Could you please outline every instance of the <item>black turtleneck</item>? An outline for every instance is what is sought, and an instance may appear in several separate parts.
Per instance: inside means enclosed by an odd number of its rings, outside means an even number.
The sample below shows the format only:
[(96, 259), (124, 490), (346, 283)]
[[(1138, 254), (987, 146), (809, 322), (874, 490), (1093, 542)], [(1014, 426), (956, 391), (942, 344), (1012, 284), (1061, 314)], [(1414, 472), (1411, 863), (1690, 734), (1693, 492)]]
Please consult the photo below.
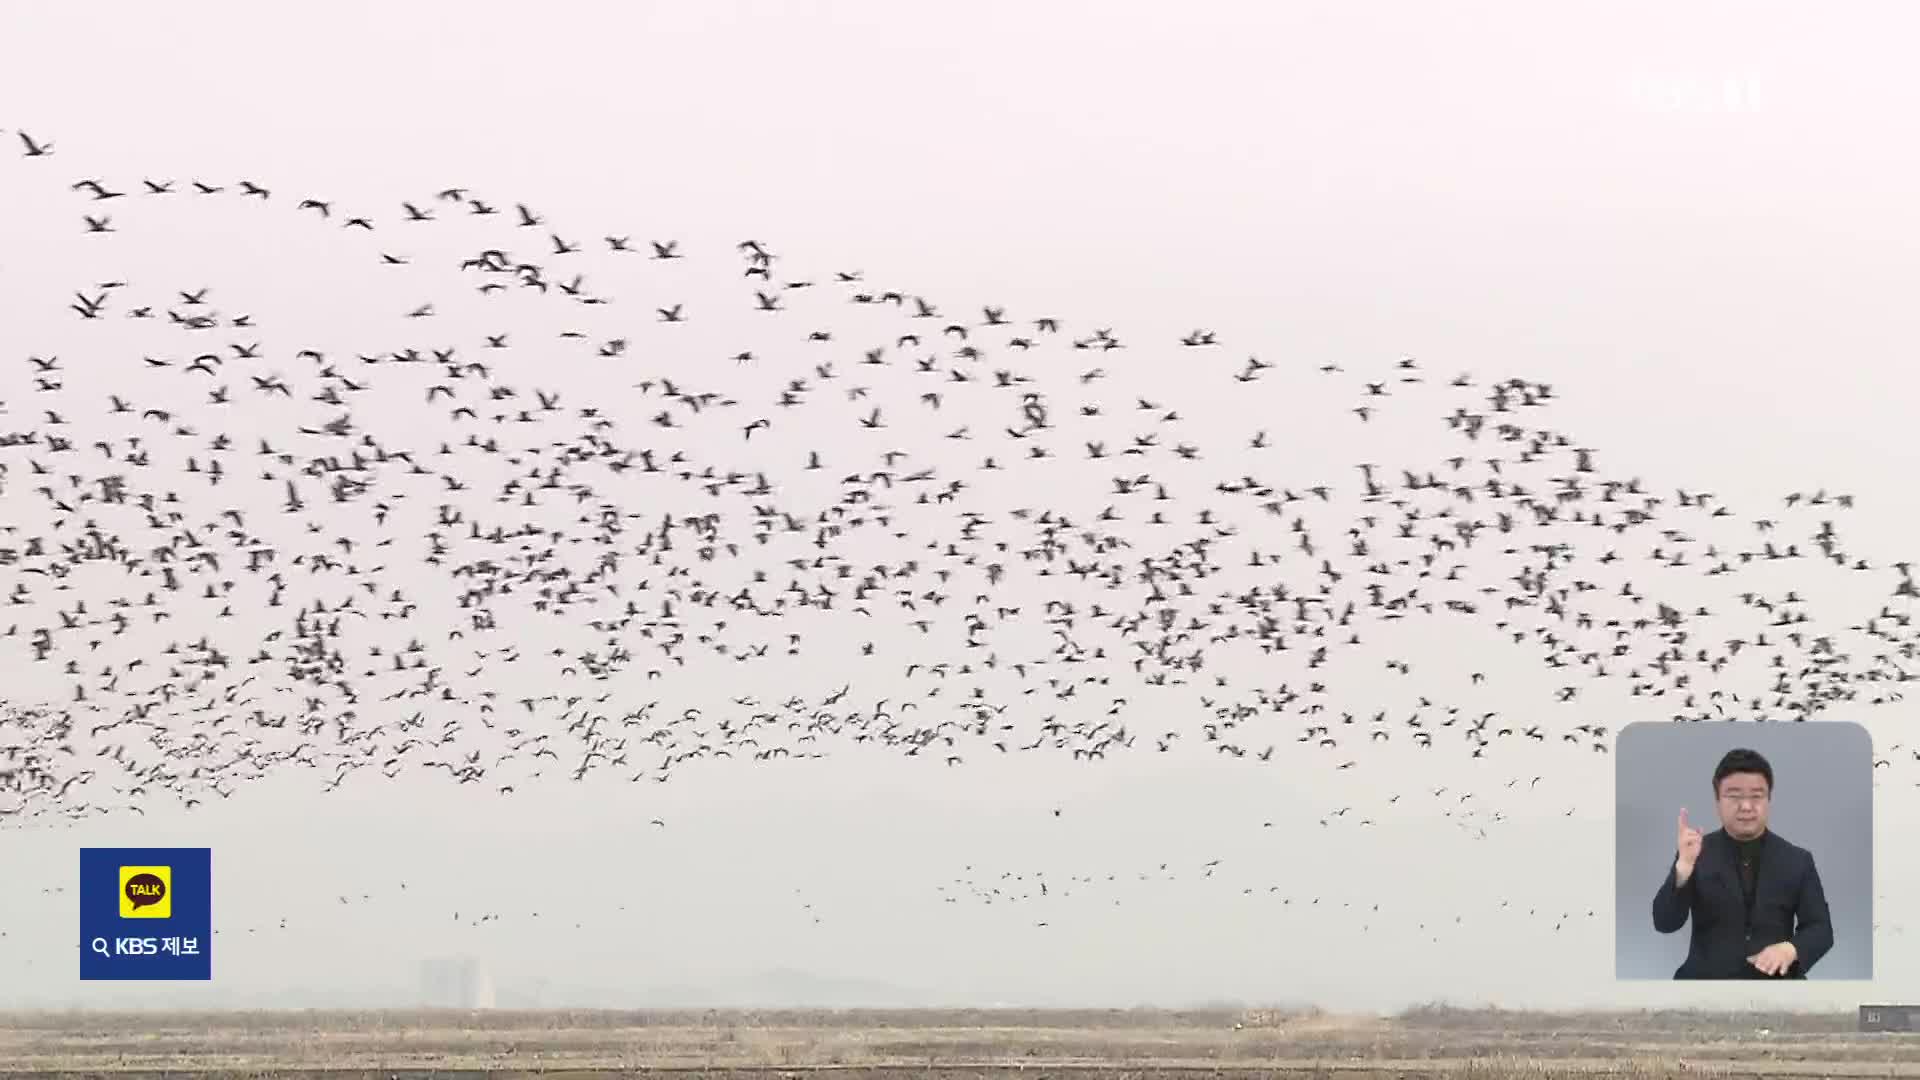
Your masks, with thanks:
[(1755, 895), (1755, 887), (1765, 832), (1754, 838), (1746, 840), (1734, 840), (1743, 896), (1750, 915)]

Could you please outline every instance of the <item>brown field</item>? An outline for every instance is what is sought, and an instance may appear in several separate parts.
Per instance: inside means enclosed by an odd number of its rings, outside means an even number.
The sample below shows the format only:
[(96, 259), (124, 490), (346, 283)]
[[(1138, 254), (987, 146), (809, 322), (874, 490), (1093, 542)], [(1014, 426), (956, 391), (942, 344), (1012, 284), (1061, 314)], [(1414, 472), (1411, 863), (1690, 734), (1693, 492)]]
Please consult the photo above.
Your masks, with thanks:
[(537, 1075), (582, 1080), (647, 1072), (687, 1080), (793, 1080), (804, 1071), (858, 1074), (859, 1080), (1066, 1080), (1091, 1072), (1112, 1080), (1199, 1080), (1204, 1077), (1477, 1078), (1736, 1076), (1797, 1077), (1920, 1076), (1920, 1035), (1856, 1033), (1854, 1014), (1723, 1014), (1685, 1011), (1544, 1013), (1429, 1007), (1387, 1017), (1302, 1011), (1043, 1010), (563, 1011), (454, 1010), (165, 1014), (50, 1012), (0, 1014), (0, 1077), (110, 1075), (120, 1080), (166, 1076), (380, 1078)]

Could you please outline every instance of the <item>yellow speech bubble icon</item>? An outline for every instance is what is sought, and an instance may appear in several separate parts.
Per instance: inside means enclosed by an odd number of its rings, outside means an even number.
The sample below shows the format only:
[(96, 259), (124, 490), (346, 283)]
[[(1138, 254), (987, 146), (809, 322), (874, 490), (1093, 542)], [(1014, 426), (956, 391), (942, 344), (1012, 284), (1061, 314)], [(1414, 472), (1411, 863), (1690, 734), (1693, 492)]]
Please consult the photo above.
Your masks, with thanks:
[(170, 866), (122, 866), (119, 870), (119, 906), (121, 918), (170, 919), (172, 895)]

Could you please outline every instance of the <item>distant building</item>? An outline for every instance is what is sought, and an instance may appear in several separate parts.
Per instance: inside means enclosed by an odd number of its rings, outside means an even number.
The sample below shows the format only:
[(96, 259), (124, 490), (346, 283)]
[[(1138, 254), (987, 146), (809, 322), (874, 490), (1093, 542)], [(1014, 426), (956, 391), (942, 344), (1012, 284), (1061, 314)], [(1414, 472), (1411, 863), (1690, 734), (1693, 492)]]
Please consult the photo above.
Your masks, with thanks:
[(1920, 1006), (1900, 1005), (1861, 1005), (1858, 1029), (1863, 1032), (1920, 1032)]
[(495, 1008), (495, 992), (490, 974), (476, 957), (469, 956), (431, 958), (422, 963), (422, 1004), (429, 1007), (458, 1008)]

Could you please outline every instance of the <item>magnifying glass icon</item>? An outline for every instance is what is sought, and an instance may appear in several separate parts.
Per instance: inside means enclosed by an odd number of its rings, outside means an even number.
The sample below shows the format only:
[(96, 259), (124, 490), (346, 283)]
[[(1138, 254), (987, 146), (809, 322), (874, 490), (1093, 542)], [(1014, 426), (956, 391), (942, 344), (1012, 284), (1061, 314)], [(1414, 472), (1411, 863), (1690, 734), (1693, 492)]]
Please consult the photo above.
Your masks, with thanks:
[(108, 946), (107, 938), (102, 937), (94, 937), (91, 942), (91, 948), (93, 952), (103, 956), (111, 956)]

